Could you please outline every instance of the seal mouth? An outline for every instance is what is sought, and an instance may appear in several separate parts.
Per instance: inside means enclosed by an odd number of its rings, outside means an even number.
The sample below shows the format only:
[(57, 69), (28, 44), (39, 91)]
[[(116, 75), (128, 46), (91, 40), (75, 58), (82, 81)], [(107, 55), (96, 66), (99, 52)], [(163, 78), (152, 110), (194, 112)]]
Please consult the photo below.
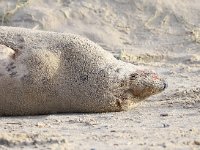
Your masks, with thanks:
[(150, 88), (146, 88), (142, 90), (141, 91), (136, 89), (129, 89), (129, 91), (132, 95), (133, 98), (136, 99), (134, 98), (139, 99), (141, 99), (142, 100), (154, 94), (155, 92)]

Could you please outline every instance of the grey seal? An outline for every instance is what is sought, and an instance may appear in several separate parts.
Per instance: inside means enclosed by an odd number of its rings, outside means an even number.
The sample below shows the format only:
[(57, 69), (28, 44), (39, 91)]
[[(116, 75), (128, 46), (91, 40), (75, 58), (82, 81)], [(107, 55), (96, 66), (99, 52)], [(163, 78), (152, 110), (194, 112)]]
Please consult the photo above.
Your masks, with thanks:
[(77, 112), (86, 112), (88, 113), (122, 111), (134, 107), (136, 103), (143, 100), (148, 97), (164, 90), (167, 86), (166, 81), (154, 72), (135, 65), (118, 60), (110, 53), (106, 51), (98, 45), (84, 37), (72, 34), (43, 31), (12, 27), (5, 27), (1, 26), (0, 29), (0, 100), (0, 115), (34, 115), (58, 113)]

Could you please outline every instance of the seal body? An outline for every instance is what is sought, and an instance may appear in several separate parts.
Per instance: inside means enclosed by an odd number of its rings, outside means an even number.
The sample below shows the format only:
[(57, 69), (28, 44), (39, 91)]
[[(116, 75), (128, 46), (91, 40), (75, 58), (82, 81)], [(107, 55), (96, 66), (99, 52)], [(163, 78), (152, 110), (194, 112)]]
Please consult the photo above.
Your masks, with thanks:
[(114, 58), (113, 55), (106, 51), (96, 44), (85, 38), (76, 35), (32, 30), (28, 29), (11, 27), (0, 27), (0, 111), (0, 115), (32, 115), (56, 113), (75, 112), (105, 112), (126, 110), (133, 107), (135, 103), (164, 90), (166, 86), (166, 82), (155, 73), (141, 68), (132, 64), (123, 62)]

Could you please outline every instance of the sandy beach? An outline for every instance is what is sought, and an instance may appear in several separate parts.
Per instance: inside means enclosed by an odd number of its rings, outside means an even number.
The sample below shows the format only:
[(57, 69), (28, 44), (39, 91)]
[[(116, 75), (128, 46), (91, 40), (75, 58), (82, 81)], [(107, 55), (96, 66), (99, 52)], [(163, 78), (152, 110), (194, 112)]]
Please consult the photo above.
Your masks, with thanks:
[(200, 149), (200, 14), (200, 0), (171, 0), (165, 1), (151, 0), (110, 0), (106, 1), (90, 0), (86, 1), (76, 0), (0, 0), (0, 25), (5, 26), (25, 27), (35, 30), (54, 31), (78, 34), (88, 38), (102, 46), (105, 50), (109, 51), (118, 59), (140, 66), (144, 66), (161, 74), (168, 81), (168, 88), (163, 92), (157, 95), (151, 97), (141, 103), (130, 111), (113, 113), (83, 114), (60, 114), (37, 116), (11, 117), (0, 117), (0, 149), (65, 149), (69, 150), (78, 149), (90, 150), (109, 149), (143, 149), (147, 150), (151, 149), (188, 150)]

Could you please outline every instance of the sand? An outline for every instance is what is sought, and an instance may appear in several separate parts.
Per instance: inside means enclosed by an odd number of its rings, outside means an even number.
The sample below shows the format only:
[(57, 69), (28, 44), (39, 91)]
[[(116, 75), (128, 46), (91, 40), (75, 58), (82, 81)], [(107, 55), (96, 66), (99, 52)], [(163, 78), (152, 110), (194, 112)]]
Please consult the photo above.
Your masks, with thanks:
[(177, 0), (159, 1), (153, 0), (149, 1), (145, 0), (139, 0), (135, 1), (127, 0), (92, 1), (50, 0), (9, 0), (0, 1), (0, 19), (1, 25), (26, 27), (28, 28), (79, 34), (88, 38), (102, 46), (106, 50), (112, 52), (116, 58), (153, 69), (163, 75), (167, 79), (169, 86), (167, 90), (161, 94), (150, 97), (147, 101), (141, 103), (138, 107), (126, 112), (95, 114), (62, 114), (42, 116), (26, 117), (0, 117), (0, 149), (64, 149), (172, 149), (200, 149), (200, 45), (200, 4), (198, 0)]

